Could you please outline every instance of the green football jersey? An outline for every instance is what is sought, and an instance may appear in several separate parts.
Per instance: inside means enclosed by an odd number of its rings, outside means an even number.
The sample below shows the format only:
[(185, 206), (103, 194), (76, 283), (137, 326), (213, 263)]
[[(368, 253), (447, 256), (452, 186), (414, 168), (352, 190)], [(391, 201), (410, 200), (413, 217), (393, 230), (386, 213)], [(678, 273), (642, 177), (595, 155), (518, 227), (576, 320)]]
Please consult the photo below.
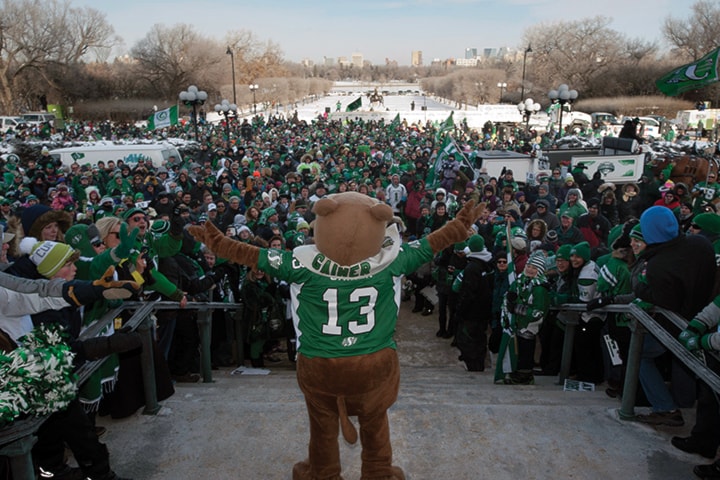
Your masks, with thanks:
[(291, 292), (291, 309), (296, 332), (298, 352), (309, 358), (317, 357), (332, 358), (369, 354), (388, 347), (395, 348), (394, 335), (401, 298), (401, 278), (432, 259), (433, 253), (426, 239), (407, 244), (401, 242), (397, 227), (393, 225), (386, 230), (386, 239), (380, 253), (373, 257), (348, 267), (341, 266), (320, 253), (314, 245), (300, 246), (291, 252), (262, 248), (257, 267), (270, 275), (288, 282)]

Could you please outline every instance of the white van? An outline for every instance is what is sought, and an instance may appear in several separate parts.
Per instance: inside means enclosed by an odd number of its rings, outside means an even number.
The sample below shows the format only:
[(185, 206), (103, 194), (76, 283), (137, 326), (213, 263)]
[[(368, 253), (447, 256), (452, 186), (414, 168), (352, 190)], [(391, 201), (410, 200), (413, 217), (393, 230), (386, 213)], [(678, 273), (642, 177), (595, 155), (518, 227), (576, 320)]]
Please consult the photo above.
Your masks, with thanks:
[(88, 164), (95, 166), (100, 160), (106, 163), (111, 160), (115, 162), (119, 160), (131, 165), (136, 164), (141, 157), (148, 163), (150, 162), (156, 168), (164, 165), (171, 156), (177, 161), (181, 160), (180, 154), (174, 146), (166, 143), (161, 144), (131, 145), (100, 144), (63, 148), (50, 150), (49, 154), (56, 160), (60, 160), (64, 166), (69, 166), (76, 162), (81, 165)]
[(35, 125), (44, 123), (48, 122), (53, 123), (57, 118), (54, 113), (42, 112), (29, 112), (21, 115), (22, 122), (31, 125)]
[(5, 132), (10, 129), (17, 131), (22, 126), (27, 124), (19, 117), (7, 116), (0, 116), (0, 131)]

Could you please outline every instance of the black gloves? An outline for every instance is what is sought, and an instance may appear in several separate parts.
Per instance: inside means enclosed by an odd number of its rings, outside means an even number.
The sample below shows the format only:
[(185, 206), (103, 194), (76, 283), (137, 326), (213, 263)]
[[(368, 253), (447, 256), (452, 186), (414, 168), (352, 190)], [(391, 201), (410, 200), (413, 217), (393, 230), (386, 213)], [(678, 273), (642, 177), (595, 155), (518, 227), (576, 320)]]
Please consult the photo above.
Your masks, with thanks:
[(182, 236), (183, 231), (185, 224), (185, 220), (181, 215), (181, 209), (177, 206), (173, 211), (173, 213), (170, 224), (170, 228), (169, 232), (171, 236), (176, 237)]
[(134, 350), (142, 346), (140, 335), (136, 332), (131, 332), (119, 331), (109, 336), (103, 336), (91, 338), (80, 342), (79, 348), (81, 352), (87, 360), (94, 360), (105, 357), (113, 353), (120, 353)]
[(611, 304), (614, 302), (614, 297), (610, 296), (601, 296), (603, 297), (596, 298), (588, 302), (586, 309), (589, 311), (595, 310)]
[(515, 313), (516, 304), (518, 296), (516, 292), (508, 291), (506, 294), (506, 303), (508, 312), (513, 313)]

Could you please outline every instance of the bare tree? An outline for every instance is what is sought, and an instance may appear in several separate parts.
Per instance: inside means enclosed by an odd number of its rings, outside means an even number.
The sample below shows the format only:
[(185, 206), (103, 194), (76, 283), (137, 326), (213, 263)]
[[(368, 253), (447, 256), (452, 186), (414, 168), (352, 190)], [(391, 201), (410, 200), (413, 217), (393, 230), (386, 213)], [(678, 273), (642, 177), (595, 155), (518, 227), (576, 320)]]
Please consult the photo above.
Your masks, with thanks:
[(148, 93), (168, 100), (176, 100), (179, 93), (190, 85), (195, 84), (200, 88), (216, 95), (226, 68), (225, 48), (220, 44), (197, 33), (191, 25), (180, 24), (170, 27), (158, 24), (153, 26), (146, 36), (135, 44), (131, 51), (136, 75), (145, 83)]
[[(3, 0), (0, 15), (0, 109), (6, 113), (13, 113), (17, 110), (33, 106), (29, 100), (37, 94), (46, 94), (48, 89), (59, 89), (49, 74), (49, 67), (59, 68), (79, 63), (90, 53), (100, 54), (112, 48), (118, 41), (113, 29), (107, 22), (103, 14), (93, 8), (71, 8), (69, 1), (47, 0)], [(22, 91), (19, 87), (31, 85), (40, 92)]]
[(282, 51), (279, 46), (271, 41), (263, 42), (257, 39), (252, 32), (244, 30), (229, 32), (226, 37), (227, 46), (232, 50), (234, 56), (236, 80), (239, 84), (250, 84), (261, 78), (284, 76), (286, 72), (283, 62)]
[(665, 21), (662, 31), (667, 40), (692, 60), (696, 60), (720, 45), (720, 7), (717, 2), (701, 0), (692, 5), (692, 15), (686, 19), (676, 19), (669, 16)]
[(535, 79), (545, 79), (547, 87), (560, 83), (566, 83), (573, 88), (581, 90), (587, 87), (591, 79), (604, 73), (610, 64), (622, 57), (624, 40), (619, 33), (609, 28), (610, 19), (601, 15), (591, 18), (566, 22), (562, 21), (549, 24), (541, 24), (529, 28), (525, 35), (525, 44), (532, 44), (533, 54), (533, 75)]

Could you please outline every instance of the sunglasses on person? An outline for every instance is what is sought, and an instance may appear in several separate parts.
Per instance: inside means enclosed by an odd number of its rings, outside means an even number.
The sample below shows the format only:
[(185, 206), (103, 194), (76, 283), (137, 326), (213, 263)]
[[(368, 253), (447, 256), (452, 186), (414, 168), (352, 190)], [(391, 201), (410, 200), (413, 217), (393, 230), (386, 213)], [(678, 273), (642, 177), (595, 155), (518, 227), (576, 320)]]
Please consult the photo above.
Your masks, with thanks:
[(497, 264), (507, 264), (507, 260), (497, 260)]
[(146, 221), (146, 216), (142, 215), (137, 215), (128, 219), (128, 221), (137, 222), (142, 221)]

